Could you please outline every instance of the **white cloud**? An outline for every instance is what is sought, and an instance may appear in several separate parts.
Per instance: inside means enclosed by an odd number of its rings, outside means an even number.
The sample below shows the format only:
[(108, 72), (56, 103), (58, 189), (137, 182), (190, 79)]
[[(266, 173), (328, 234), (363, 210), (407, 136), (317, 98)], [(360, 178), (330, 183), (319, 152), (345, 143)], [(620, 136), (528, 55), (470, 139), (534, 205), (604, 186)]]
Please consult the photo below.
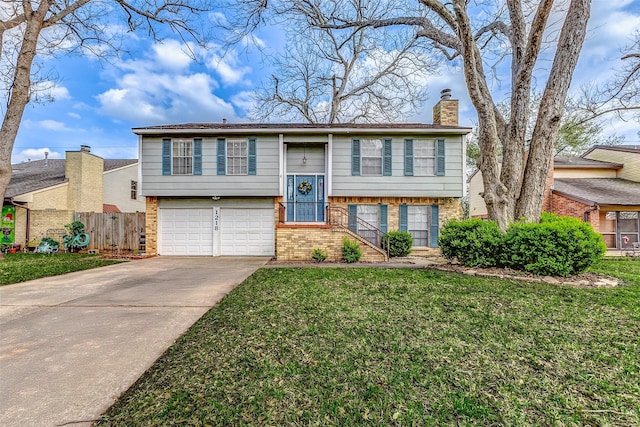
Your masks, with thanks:
[(68, 116), (73, 118), (76, 119), (81, 119), (81, 116), (79, 114), (72, 112), (70, 112), (66, 114), (68, 115)]
[(12, 164), (20, 163), (31, 160), (39, 160), (45, 158), (45, 153), (49, 153), (47, 158), (54, 159), (58, 159), (63, 157), (61, 153), (57, 152), (45, 147), (46, 148), (33, 148), (25, 149), (12, 155)]
[[(194, 121), (216, 121), (223, 117), (232, 119), (236, 117), (232, 104), (222, 99), (214, 93), (220, 86), (211, 75), (201, 72), (193, 72), (190, 67), (196, 63), (184, 52), (184, 46), (174, 41), (154, 46), (147, 58), (119, 63), (114, 71), (120, 74), (116, 79), (117, 87), (107, 90), (97, 96), (101, 112), (117, 119), (124, 119), (130, 122), (149, 124)], [(195, 54), (203, 55), (201, 50), (193, 50)]]
[(218, 73), (224, 84), (231, 85), (242, 83), (248, 84), (249, 83), (244, 81), (245, 76), (251, 72), (251, 68), (249, 66), (243, 65), (235, 52), (231, 51), (228, 51), (221, 55), (217, 53), (213, 53), (207, 63), (208, 67)]
[(71, 96), (68, 89), (66, 87), (58, 85), (57, 83), (49, 80), (38, 82), (31, 84), (31, 92), (40, 98), (44, 98), (56, 101), (68, 100), (71, 99)]
[(36, 125), (43, 129), (58, 132), (69, 132), (74, 130), (69, 128), (62, 122), (54, 120), (43, 120), (36, 122)]

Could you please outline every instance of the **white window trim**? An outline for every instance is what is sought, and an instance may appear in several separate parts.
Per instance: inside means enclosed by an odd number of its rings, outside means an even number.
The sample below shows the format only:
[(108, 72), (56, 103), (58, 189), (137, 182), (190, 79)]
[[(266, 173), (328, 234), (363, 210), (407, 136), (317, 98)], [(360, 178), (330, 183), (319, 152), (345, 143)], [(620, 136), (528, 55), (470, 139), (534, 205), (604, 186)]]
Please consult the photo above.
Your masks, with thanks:
[[(227, 139), (226, 142), (225, 158), (226, 164), (226, 175), (233, 176), (243, 176), (248, 175), (248, 154), (249, 147), (248, 140), (244, 139)], [(232, 150), (230, 149), (230, 145), (236, 143), (242, 143), (245, 147), (245, 156), (231, 156), (230, 154)], [(232, 173), (233, 165), (231, 160), (237, 158), (241, 159), (240, 173)], [(245, 173), (242, 172), (242, 161), (244, 158), (244, 165)]]
[[(361, 139), (360, 145), (361, 169), (361, 176), (383, 176), (384, 170), (384, 141), (381, 139)], [(367, 173), (365, 170), (365, 158), (370, 159), (380, 159), (380, 173)], [(380, 146), (380, 156), (365, 156), (365, 145), (373, 141), (377, 141)]]
[[(172, 140), (171, 149), (171, 169), (172, 175), (180, 176), (187, 175), (193, 175), (194, 159), (193, 160), (194, 152), (194, 143), (193, 139), (176, 139)], [(178, 156), (175, 155), (175, 151), (176, 143), (180, 144), (185, 143), (189, 143), (189, 149), (190, 155), (186, 156), (182, 155)], [(181, 172), (176, 172), (176, 167), (181, 165), (176, 160), (179, 159), (190, 159), (189, 171), (180, 173)], [(187, 169), (183, 164), (182, 168)]]
[[(436, 139), (413, 139), (413, 176), (436, 176)], [(421, 143), (425, 143), (431, 145), (433, 156), (419, 156), (416, 154), (418, 151), (418, 147)], [(432, 173), (426, 173), (426, 171), (421, 169), (416, 165), (418, 164), (417, 159), (431, 159), (433, 163), (432, 164)]]

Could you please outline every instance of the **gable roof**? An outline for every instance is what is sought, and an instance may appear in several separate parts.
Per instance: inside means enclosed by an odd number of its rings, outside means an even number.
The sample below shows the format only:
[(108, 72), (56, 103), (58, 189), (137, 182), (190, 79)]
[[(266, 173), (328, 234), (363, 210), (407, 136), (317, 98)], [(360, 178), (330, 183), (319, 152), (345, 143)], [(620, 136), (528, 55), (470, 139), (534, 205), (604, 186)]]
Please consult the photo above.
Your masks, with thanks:
[(252, 123), (189, 123), (185, 124), (175, 124), (133, 128), (133, 133), (139, 135), (150, 135), (195, 133), (202, 134), (231, 133), (309, 133), (309, 131), (316, 131), (324, 133), (348, 133), (356, 131), (360, 133), (378, 133), (382, 130), (396, 133), (426, 131), (438, 133), (445, 133), (466, 134), (472, 132), (470, 127), (447, 126), (431, 124), (415, 123), (395, 123), (391, 124), (369, 123), (314, 124), (310, 123), (262, 123), (258, 124)]
[(636, 182), (618, 178), (562, 178), (554, 180), (553, 192), (557, 193), (592, 204), (606, 205), (640, 206), (640, 182)]
[(640, 154), (640, 145), (593, 145), (589, 150), (584, 153), (581, 157), (585, 157), (593, 151), (597, 149), (615, 151), (625, 152), (637, 154)]
[(554, 169), (574, 169), (572, 168), (580, 169), (584, 168), (595, 169), (622, 169), (624, 165), (622, 164), (603, 161), (579, 157), (554, 157), (553, 164)]
[[(12, 165), (12, 177), (9, 185), (5, 193), (5, 197), (13, 197), (30, 192), (47, 188), (67, 182), (68, 180), (65, 176), (65, 159), (44, 159), (20, 163)], [(138, 159), (104, 159), (104, 172), (108, 171), (137, 163)]]

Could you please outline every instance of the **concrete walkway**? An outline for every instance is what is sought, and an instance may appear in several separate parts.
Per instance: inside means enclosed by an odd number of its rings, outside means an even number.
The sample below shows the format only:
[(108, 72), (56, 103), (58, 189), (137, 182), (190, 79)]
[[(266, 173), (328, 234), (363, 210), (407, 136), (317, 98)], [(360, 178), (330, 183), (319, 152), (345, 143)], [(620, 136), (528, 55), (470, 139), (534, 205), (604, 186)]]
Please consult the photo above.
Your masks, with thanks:
[(88, 426), (96, 419), (149, 368), (162, 353), (198, 319), (237, 285), (269, 260), (263, 257), (158, 257), (12, 285), (0, 287), (0, 426)]

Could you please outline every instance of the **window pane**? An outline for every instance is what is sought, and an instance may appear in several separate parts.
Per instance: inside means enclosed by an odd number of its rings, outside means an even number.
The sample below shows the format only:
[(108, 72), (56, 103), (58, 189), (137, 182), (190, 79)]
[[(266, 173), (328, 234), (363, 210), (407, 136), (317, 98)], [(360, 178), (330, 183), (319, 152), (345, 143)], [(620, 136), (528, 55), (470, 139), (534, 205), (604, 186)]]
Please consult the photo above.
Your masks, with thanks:
[(607, 247), (607, 248), (611, 249), (612, 248), (616, 248), (616, 244), (615, 239), (616, 241), (616, 235), (614, 234), (605, 234), (603, 235), (602, 236), (604, 241)]
[(414, 175), (419, 176), (424, 176), (435, 175), (435, 158), (419, 158), (415, 157), (414, 160)]
[(599, 221), (599, 230), (601, 233), (610, 232), (616, 232), (616, 212), (609, 212), (601, 211), (599, 215), (600, 216)]
[(619, 212), (619, 229), (621, 233), (626, 232), (638, 232), (638, 212)]
[(408, 206), (408, 230), (414, 240), (413, 246), (428, 247), (428, 218), (429, 206)]
[(382, 158), (368, 158), (362, 157), (362, 175), (382, 175)]
[(382, 156), (382, 141), (378, 139), (374, 140), (362, 140), (362, 156), (365, 157), (365, 156), (370, 157)]
[(435, 140), (414, 140), (414, 156), (419, 157), (435, 157)]
[(247, 141), (235, 139), (227, 141), (227, 174), (232, 175), (247, 175)]

